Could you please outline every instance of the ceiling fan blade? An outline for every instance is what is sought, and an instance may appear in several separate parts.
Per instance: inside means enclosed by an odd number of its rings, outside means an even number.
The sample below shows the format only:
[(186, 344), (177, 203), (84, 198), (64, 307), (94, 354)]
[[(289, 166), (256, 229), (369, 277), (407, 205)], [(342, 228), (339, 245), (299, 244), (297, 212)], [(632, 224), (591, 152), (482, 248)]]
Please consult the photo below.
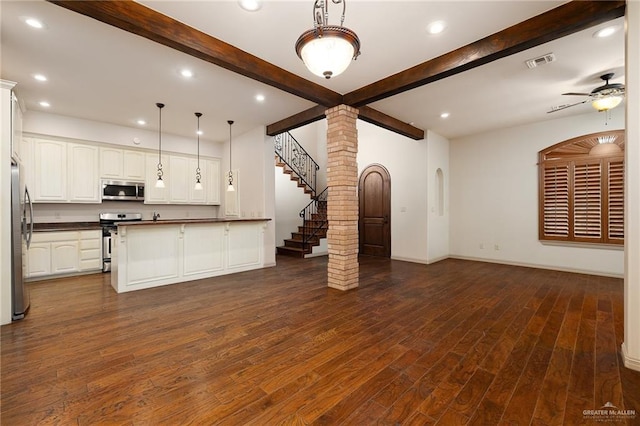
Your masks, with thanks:
[(563, 105), (559, 107), (555, 107), (553, 108), (549, 111), (546, 113), (551, 113), (566, 109), (567, 108), (582, 104), (583, 104), (589, 101), (589, 99), (586, 99), (586, 100), (576, 103), (567, 105)]
[(588, 96), (592, 95), (589, 93), (580, 93), (570, 92), (568, 93), (563, 93), (562, 95), (582, 96)]

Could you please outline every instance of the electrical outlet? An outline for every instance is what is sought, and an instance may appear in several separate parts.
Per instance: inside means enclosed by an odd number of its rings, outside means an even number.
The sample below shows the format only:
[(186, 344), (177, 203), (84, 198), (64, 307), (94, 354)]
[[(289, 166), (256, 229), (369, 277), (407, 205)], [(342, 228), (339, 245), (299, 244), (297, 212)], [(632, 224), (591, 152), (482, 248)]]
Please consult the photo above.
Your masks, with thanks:
[(55, 219), (60, 219), (61, 216), (59, 212), (55, 212), (54, 215)]
[(500, 246), (497, 244), (494, 245), (494, 250), (498, 251), (500, 250)]
[(481, 243), (480, 242), (479, 247), (482, 251), (484, 249), (484, 245), (485, 244)]

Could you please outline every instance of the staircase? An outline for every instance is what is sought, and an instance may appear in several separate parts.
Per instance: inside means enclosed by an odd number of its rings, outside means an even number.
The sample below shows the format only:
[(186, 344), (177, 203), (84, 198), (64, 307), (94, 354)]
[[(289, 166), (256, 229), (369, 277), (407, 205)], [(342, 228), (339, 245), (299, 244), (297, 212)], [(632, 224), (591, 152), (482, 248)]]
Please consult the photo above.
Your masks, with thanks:
[(325, 238), (328, 229), (327, 210), (327, 188), (310, 202), (305, 208), (301, 210), (300, 216), (303, 220), (303, 225), (298, 227), (297, 232), (291, 232), (292, 238), (284, 240), (285, 245), (276, 248), (278, 254), (296, 257), (305, 257), (305, 255), (312, 253), (313, 247), (320, 245), (320, 239)]
[(284, 173), (290, 175), (290, 179), (296, 182), (298, 187), (303, 188), (305, 193), (315, 197), (318, 165), (306, 151), (289, 132), (274, 136), (275, 157), (276, 165), (283, 168)]
[(296, 182), (298, 187), (311, 196), (311, 202), (298, 214), (302, 219), (302, 226), (298, 226), (297, 232), (292, 232), (292, 238), (284, 240), (285, 245), (277, 248), (277, 254), (299, 257), (303, 257), (312, 252), (313, 247), (319, 245), (320, 239), (325, 238), (328, 226), (327, 215), (327, 188), (319, 194), (316, 193), (317, 172), (319, 167), (313, 159), (289, 132), (274, 136), (275, 160), (277, 166), (282, 167), (283, 173), (288, 174), (291, 180)]

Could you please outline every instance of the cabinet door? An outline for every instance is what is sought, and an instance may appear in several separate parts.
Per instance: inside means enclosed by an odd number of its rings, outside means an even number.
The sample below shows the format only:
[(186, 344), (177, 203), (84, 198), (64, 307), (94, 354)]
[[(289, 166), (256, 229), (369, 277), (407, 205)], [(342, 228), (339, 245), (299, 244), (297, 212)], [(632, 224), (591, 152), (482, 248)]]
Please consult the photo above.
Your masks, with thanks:
[(11, 123), (12, 135), (11, 140), (13, 157), (23, 164), (25, 163), (25, 160), (22, 149), (24, 145), (22, 143), (22, 111), (20, 108), (18, 100), (15, 93), (11, 92)]
[(27, 252), (28, 259), (27, 264), (28, 267), (27, 272), (28, 277), (34, 277), (47, 275), (51, 274), (51, 243), (32, 243)]
[(206, 169), (206, 160), (200, 158), (200, 169), (202, 189), (198, 190), (195, 189), (196, 177), (196, 170), (198, 167), (198, 160), (194, 158), (189, 159), (188, 174), (190, 181), (188, 185), (189, 191), (189, 198), (188, 200), (189, 204), (201, 204), (205, 203), (207, 184), (206, 176), (208, 172)]
[(78, 260), (79, 256), (78, 249), (78, 240), (73, 241), (57, 242), (51, 243), (51, 273), (53, 274), (74, 272), (78, 271)]
[(68, 156), (68, 199), (72, 202), (101, 203), (100, 190), (100, 183), (98, 171), (99, 157), (99, 151), (97, 147), (89, 145), (79, 144), (69, 144), (67, 148)]
[(36, 202), (40, 201), (49, 202), (63, 202), (67, 201), (67, 144), (64, 142), (36, 139), (34, 142), (34, 169), (33, 181), (34, 187), (33, 200)]
[(100, 148), (100, 176), (103, 178), (118, 179), (122, 178), (123, 172), (123, 151), (119, 149), (109, 148)]
[[(171, 155), (170, 160), (171, 179), (164, 183), (169, 185), (170, 191), (170, 201), (173, 203), (187, 203), (189, 195), (189, 185), (191, 182), (195, 183), (195, 173), (189, 173), (189, 158)], [(189, 179), (190, 175), (193, 179)]]
[(164, 155), (162, 157), (163, 173), (163, 180), (165, 184), (165, 188), (156, 188), (157, 174), (158, 154), (146, 154), (145, 181), (145, 204), (165, 204), (169, 202), (169, 182), (171, 178), (169, 167), (169, 161), (168, 156)]
[(145, 154), (142, 152), (125, 150), (123, 153), (123, 178), (127, 180), (141, 181), (145, 181)]
[(203, 176), (204, 180), (205, 200), (206, 204), (213, 205), (220, 205), (221, 178), (220, 165), (220, 160), (216, 158), (217, 159), (206, 159), (204, 170), (206, 174)]

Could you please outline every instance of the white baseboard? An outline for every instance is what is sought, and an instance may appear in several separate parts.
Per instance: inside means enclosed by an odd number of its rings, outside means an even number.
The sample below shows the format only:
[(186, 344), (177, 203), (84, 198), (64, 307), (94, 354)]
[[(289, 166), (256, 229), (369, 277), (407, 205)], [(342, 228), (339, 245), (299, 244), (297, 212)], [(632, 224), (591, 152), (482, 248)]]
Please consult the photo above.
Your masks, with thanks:
[(465, 260), (475, 261), (508, 265), (550, 270), (566, 272), (600, 276), (616, 278), (624, 278), (624, 274), (619, 274), (572, 268), (566, 268), (553, 265), (534, 264), (522, 262), (515, 262), (496, 259), (492, 259), (480, 258), (464, 256), (450, 255), (450, 258)]
[(634, 358), (628, 355), (627, 349), (625, 343), (622, 343), (621, 347), (624, 365), (625, 367), (636, 371), (640, 371), (640, 359)]

